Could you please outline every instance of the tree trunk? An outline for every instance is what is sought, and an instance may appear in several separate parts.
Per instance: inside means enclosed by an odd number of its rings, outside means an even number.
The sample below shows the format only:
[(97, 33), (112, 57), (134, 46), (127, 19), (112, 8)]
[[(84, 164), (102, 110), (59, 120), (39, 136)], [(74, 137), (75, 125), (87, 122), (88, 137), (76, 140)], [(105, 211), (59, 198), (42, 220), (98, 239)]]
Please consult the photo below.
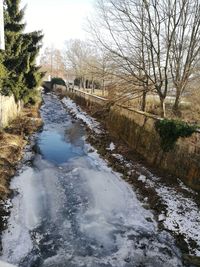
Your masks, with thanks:
[(160, 97), (160, 102), (161, 114), (160, 114), (162, 118), (165, 118), (166, 114), (165, 100), (165, 98), (164, 97)]
[(144, 111), (146, 110), (146, 97), (147, 93), (144, 89), (142, 97), (141, 110)]
[(104, 96), (105, 90), (105, 82), (103, 78), (102, 85), (102, 96)]
[(176, 90), (176, 96), (174, 104), (172, 109), (173, 109), (174, 114), (180, 116), (180, 112), (179, 107), (181, 94), (181, 90), (177, 89)]
[(94, 93), (94, 80), (92, 78), (92, 93)]
[(83, 76), (81, 79), (81, 86), (84, 91), (85, 91), (85, 80)]

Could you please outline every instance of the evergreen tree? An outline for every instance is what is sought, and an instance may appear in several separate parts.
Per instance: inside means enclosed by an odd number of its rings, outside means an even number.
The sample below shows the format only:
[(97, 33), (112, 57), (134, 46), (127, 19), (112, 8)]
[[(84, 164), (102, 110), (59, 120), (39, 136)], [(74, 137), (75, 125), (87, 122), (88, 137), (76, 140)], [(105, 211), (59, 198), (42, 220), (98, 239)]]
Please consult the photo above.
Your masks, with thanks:
[(44, 77), (45, 73), (41, 72), (39, 67), (35, 64), (36, 59), (39, 53), (41, 46), (41, 41), (43, 37), (42, 33), (40, 31), (36, 31), (31, 33), (23, 35), (25, 40), (26, 40), (28, 45), (25, 47), (24, 56), (24, 63), (26, 63), (26, 71), (23, 72), (24, 76), (24, 82), (26, 86), (26, 90), (23, 93), (23, 99), (24, 99), (26, 103), (29, 98), (33, 102), (33, 99), (35, 91), (34, 89), (38, 87), (41, 82), (42, 78)]
[(20, 0), (12, 1), (14, 0), (5, 0), (4, 2), (5, 6), (4, 10), (5, 34), (5, 41), (6, 47), (4, 57), (4, 64), (8, 72), (8, 78), (5, 82), (3, 88), (3, 93), (7, 95), (14, 94), (16, 100), (20, 99), (20, 92), (23, 87), (22, 77), (22, 73), (19, 73), (18, 69), (21, 63), (21, 49), (23, 37), (22, 33), (26, 25), (21, 22), (24, 16), (24, 10), (19, 9)]
[(0, 51), (0, 91), (2, 88), (3, 84), (5, 81), (7, 74), (5, 66), (3, 64), (3, 55)]
[(35, 91), (34, 90), (39, 84), (44, 74), (39, 71), (39, 67), (36, 66), (35, 61), (41, 47), (40, 43), (43, 37), (40, 31), (36, 32), (28, 33), (23, 33), (25, 25), (22, 21), (24, 16), (24, 9), (20, 9), (20, 0), (5, 0), (5, 7), (4, 11), (5, 19), (5, 39), (6, 47), (4, 57), (4, 65), (8, 72), (8, 78), (4, 83), (3, 89), (3, 93), (8, 95), (12, 93), (14, 94), (16, 101), (20, 99), (25, 100), (25, 102), (28, 102), (29, 96), (32, 97)]

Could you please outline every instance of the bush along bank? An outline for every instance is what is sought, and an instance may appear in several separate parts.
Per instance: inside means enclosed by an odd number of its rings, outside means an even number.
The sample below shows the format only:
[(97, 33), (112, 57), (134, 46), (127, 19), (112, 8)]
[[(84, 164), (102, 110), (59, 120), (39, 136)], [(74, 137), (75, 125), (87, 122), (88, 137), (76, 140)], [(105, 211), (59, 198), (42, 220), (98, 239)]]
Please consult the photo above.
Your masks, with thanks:
[(196, 126), (192, 126), (182, 121), (173, 120), (163, 119), (164, 120), (159, 120), (155, 122), (155, 127), (157, 132), (159, 133), (161, 141), (161, 147), (163, 150), (163, 151), (167, 152), (173, 149), (177, 140), (179, 139), (179, 137), (185, 138), (186, 137), (190, 137), (197, 129), (197, 127)]

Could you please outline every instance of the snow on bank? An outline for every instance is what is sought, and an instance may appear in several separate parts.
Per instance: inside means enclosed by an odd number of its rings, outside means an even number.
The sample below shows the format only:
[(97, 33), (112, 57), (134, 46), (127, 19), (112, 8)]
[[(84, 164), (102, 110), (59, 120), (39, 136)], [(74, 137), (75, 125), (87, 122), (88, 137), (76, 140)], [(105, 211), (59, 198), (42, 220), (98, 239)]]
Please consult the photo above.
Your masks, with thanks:
[(112, 142), (111, 142), (108, 148), (106, 149), (110, 151), (116, 150), (115, 149), (116, 147), (114, 143)]
[[(161, 255), (162, 248), (166, 248), (170, 243), (172, 248), (174, 247), (172, 239), (165, 231), (162, 232), (160, 237), (163, 241), (161, 243), (154, 240), (153, 236), (158, 234), (157, 224), (151, 211), (144, 208), (142, 204), (138, 199), (136, 194), (129, 184), (123, 181), (121, 174), (112, 170), (112, 168), (107, 165), (107, 161), (101, 158), (96, 150), (89, 144), (85, 144), (85, 151), (89, 160), (91, 168), (86, 168), (87, 164), (84, 165), (84, 168), (76, 168), (76, 171), (79, 172), (79, 176), (83, 177), (90, 189), (90, 194), (93, 200), (91, 208), (87, 210), (85, 214), (81, 214), (78, 220), (81, 224), (81, 230), (89, 236), (101, 242), (104, 248), (109, 247), (111, 250), (113, 245), (112, 237), (115, 232), (116, 244), (118, 248), (116, 252), (107, 262), (112, 262), (112, 266), (124, 266), (124, 259), (130, 260), (134, 259), (134, 262), (137, 263), (138, 258), (144, 258), (144, 247), (146, 247), (147, 258), (149, 258), (149, 262), (144, 266), (162, 266), (159, 261), (156, 263), (156, 258), (161, 256), (164, 266), (183, 266), (174, 257), (167, 259), (167, 255)], [(149, 238), (145, 239), (145, 235), (152, 237), (152, 247), (149, 243)], [(138, 236), (134, 241), (130, 240), (129, 236)], [(123, 239), (120, 233), (123, 231)], [(109, 258), (105, 257), (105, 261)], [(167, 241), (172, 240), (168, 243)]]
[(160, 188), (156, 187), (156, 191), (163, 201), (167, 206), (166, 220), (165, 218), (164, 223), (166, 228), (174, 232), (182, 234), (185, 238), (188, 244), (192, 239), (196, 242), (198, 246), (193, 252), (192, 248), (191, 250), (195, 255), (200, 256), (200, 212), (198, 207), (196, 203), (191, 199), (184, 197), (181, 193), (177, 193), (176, 191), (171, 188), (165, 186)]
[[(190, 249), (190, 253), (197, 256), (200, 256), (200, 211), (198, 206), (195, 202), (193, 198), (197, 193), (192, 190), (185, 185), (179, 180), (179, 184), (180, 188), (190, 193), (190, 197), (185, 196), (182, 192), (178, 192), (173, 186), (163, 185), (161, 181), (160, 177), (154, 175), (148, 170), (143, 166), (139, 164), (134, 165), (125, 160), (122, 155), (118, 154), (112, 154), (113, 156), (130, 169), (130, 176), (133, 169), (137, 169), (136, 173), (138, 176), (138, 181), (141, 181), (148, 188), (154, 188), (159, 197), (161, 198), (162, 202), (166, 207), (166, 211), (161, 213), (159, 217), (159, 221), (162, 221), (165, 228), (177, 234), (181, 234), (184, 238), (188, 245)], [(198, 247), (194, 249), (190, 246), (191, 241), (195, 241)]]
[[(166, 205), (166, 215), (161, 214), (158, 220), (162, 221), (166, 229), (170, 230), (185, 237), (185, 241), (189, 244), (191, 240), (195, 241), (199, 247), (195, 250), (191, 249), (191, 253), (200, 256), (200, 213), (199, 209), (197, 205), (193, 199), (185, 196), (180, 192), (178, 192), (172, 187), (164, 185), (160, 182), (160, 178), (155, 176), (151, 173), (144, 167), (137, 163), (137, 167), (132, 164), (124, 159), (122, 155), (118, 154), (113, 154), (114, 157), (125, 164), (130, 170), (130, 175), (132, 171), (137, 168), (138, 180), (144, 183), (146, 187), (150, 187), (154, 188), (164, 204)], [(82, 111), (73, 101), (68, 98), (64, 98), (62, 101), (65, 106), (76, 116), (76, 118), (80, 119), (87, 124), (89, 128), (93, 130), (97, 133), (101, 132), (99, 123), (88, 115), (88, 114)], [(195, 193), (180, 182), (179, 182), (182, 189), (194, 195)], [(115, 144), (111, 143), (107, 150), (111, 151), (115, 149)], [(142, 169), (146, 173), (143, 175)]]
[[(27, 203), (23, 202), (24, 206), (20, 206), (20, 198), (17, 196), (12, 199), (13, 208), (12, 208), (10, 217), (8, 221), (8, 229), (6, 229), (3, 235), (2, 241), (3, 251), (3, 257), (0, 258), (3, 260), (8, 261), (9, 257), (13, 259), (9, 262), (14, 264), (19, 263), (20, 259), (24, 257), (31, 251), (33, 247), (31, 238), (29, 233), (29, 229), (28, 225), (26, 225), (25, 221), (35, 217), (36, 216), (31, 216), (32, 210), (26, 209), (26, 204)], [(17, 180), (16, 176), (11, 183), (11, 189), (15, 190), (20, 187), (19, 193), (21, 194), (23, 192), (28, 198), (28, 204), (33, 203), (32, 199), (33, 195), (31, 191), (31, 186), (29, 182), (33, 176), (33, 172), (31, 168), (27, 167)], [(26, 214), (26, 216), (22, 217), (21, 214)]]
[(67, 107), (74, 116), (78, 119), (82, 121), (92, 130), (96, 133), (99, 134), (101, 133), (100, 126), (100, 124), (93, 118), (89, 116), (86, 112), (82, 111), (80, 107), (77, 106), (74, 101), (73, 101), (69, 98), (64, 97), (62, 100), (62, 104), (63, 103), (65, 107)]
[[(146, 175), (140, 175), (138, 180), (143, 182), (146, 187), (154, 188), (156, 192), (161, 199), (163, 204), (165, 204), (166, 208), (165, 215), (161, 214), (162, 220), (165, 227), (167, 229), (183, 236), (188, 245), (190, 249), (190, 253), (200, 257), (200, 210), (197, 204), (192, 197), (197, 194), (185, 186), (185, 185), (181, 188), (191, 193), (190, 197), (185, 196), (184, 192), (179, 192), (172, 186), (163, 185), (160, 181), (160, 178), (155, 176), (148, 171), (149, 175), (145, 176)], [(198, 247), (194, 249), (190, 246), (191, 241), (195, 241)]]

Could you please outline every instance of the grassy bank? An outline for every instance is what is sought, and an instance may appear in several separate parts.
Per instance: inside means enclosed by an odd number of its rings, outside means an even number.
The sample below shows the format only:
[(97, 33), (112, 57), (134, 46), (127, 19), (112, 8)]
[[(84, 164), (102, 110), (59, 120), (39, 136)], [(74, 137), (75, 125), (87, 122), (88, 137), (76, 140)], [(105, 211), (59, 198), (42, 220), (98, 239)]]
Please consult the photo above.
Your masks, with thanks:
[(4, 200), (7, 199), (10, 193), (9, 186), (11, 177), (15, 174), (16, 169), (17, 165), (23, 156), (23, 149), (28, 141), (28, 137), (40, 127), (42, 123), (39, 113), (40, 102), (35, 105), (30, 107), (24, 108), (19, 117), (12, 121), (9, 126), (4, 129), (0, 131), (0, 200)]

